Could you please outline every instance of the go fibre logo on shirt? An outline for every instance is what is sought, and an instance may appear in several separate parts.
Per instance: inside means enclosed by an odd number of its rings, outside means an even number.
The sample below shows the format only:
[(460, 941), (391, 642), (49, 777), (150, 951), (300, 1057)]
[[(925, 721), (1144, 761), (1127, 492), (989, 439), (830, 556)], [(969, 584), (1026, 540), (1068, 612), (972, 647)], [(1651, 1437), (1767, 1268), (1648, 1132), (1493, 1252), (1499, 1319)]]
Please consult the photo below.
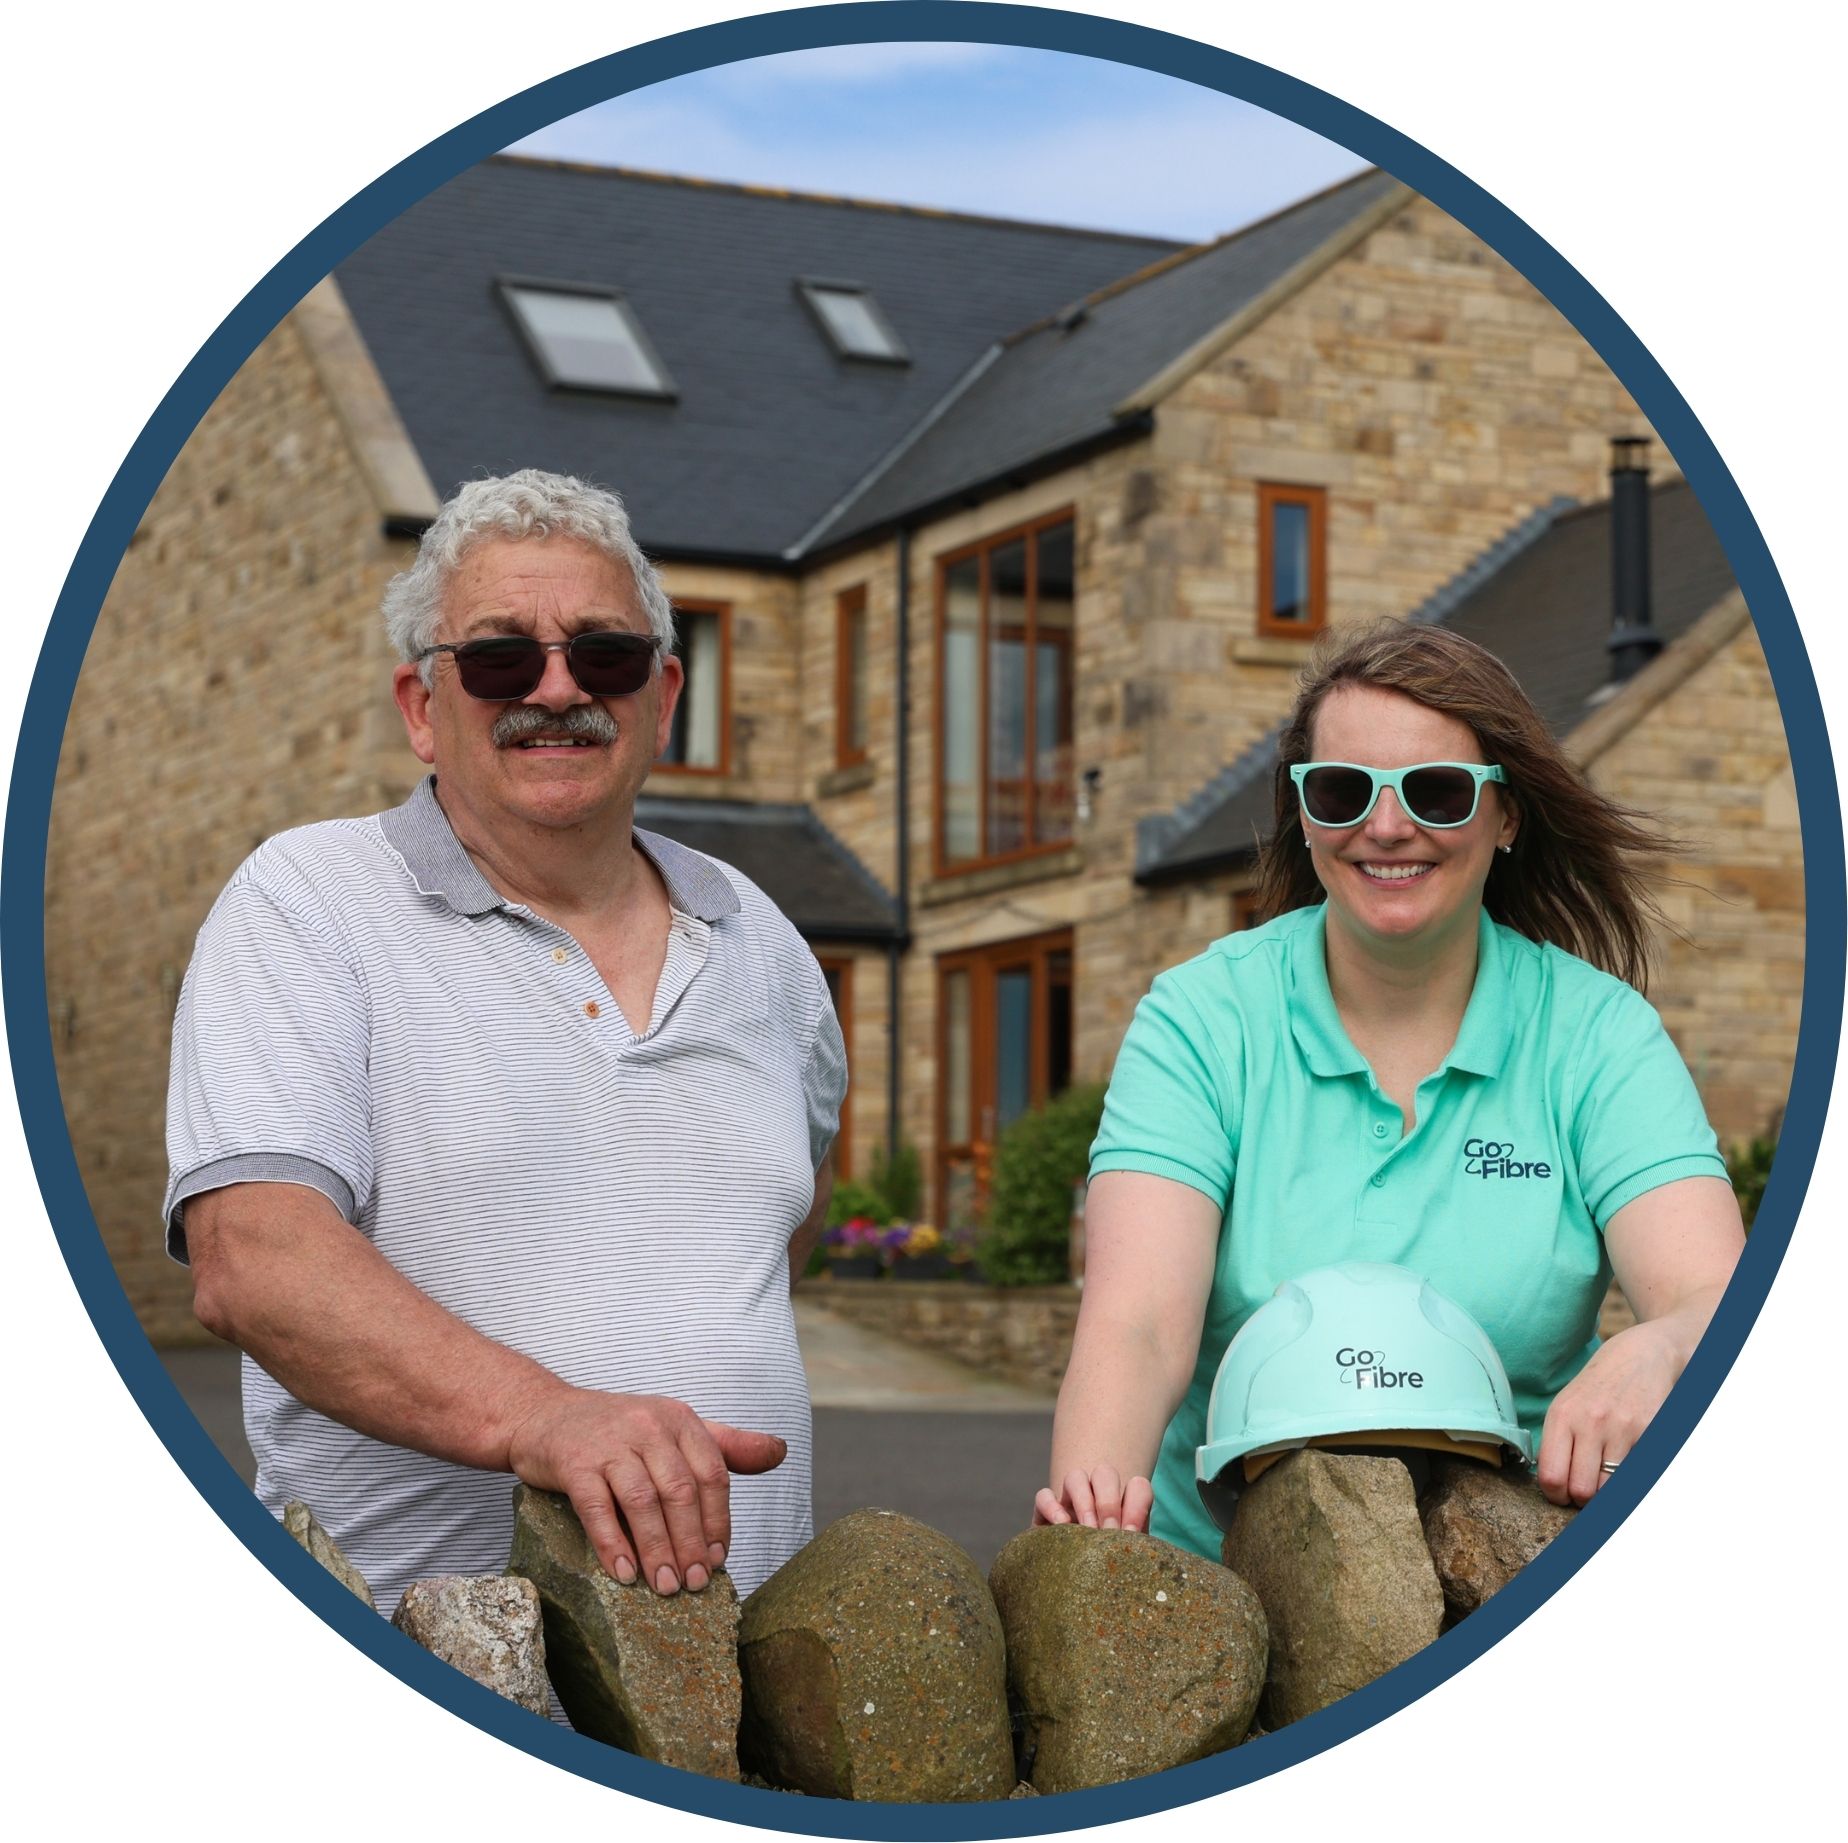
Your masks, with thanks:
[(1518, 1179), (1533, 1178), (1546, 1179), (1552, 1177), (1552, 1167), (1546, 1162), (1518, 1160), (1514, 1155), (1514, 1143), (1490, 1139), (1472, 1138), (1465, 1142), (1465, 1174), (1486, 1179)]
[(1423, 1377), (1418, 1371), (1393, 1370), (1385, 1366), (1385, 1353), (1373, 1348), (1364, 1348), (1348, 1345), (1341, 1348), (1336, 1355), (1341, 1386), (1359, 1389), (1423, 1388)]

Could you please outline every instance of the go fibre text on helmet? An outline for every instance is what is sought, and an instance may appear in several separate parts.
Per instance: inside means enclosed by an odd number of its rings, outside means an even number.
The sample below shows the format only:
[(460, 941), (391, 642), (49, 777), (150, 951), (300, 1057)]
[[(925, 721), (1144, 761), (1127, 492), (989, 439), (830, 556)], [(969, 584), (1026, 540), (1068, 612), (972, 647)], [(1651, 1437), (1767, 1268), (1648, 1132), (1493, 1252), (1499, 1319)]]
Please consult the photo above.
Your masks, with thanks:
[(1343, 1385), (1351, 1384), (1358, 1389), (1423, 1388), (1421, 1372), (1389, 1369), (1384, 1365), (1384, 1353), (1345, 1345), (1336, 1355)]

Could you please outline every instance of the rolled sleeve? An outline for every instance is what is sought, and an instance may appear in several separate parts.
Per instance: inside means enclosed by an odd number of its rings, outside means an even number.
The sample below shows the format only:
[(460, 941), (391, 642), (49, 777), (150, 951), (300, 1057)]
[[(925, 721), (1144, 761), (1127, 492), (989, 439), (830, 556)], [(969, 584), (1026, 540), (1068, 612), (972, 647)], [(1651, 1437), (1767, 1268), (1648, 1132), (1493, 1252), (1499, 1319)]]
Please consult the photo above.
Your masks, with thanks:
[(1586, 1207), (1601, 1233), (1617, 1210), (1649, 1191), (1690, 1176), (1727, 1177), (1726, 1168), (1689, 1071), (1652, 1006), (1627, 987), (1600, 1010), (1582, 1050), (1573, 1132), (1579, 1185)]
[(186, 1199), (229, 1183), (260, 1181), (302, 1183), (324, 1192), (349, 1221), (356, 1220), (372, 1193), (373, 1171), (367, 1077), (369, 1022), (364, 986), (325, 930), (281, 905), (248, 878), (228, 888), (201, 931), (175, 1018), (167, 1120), (169, 1179), (162, 1208), (169, 1254), (187, 1260), (182, 1214)]
[(1237, 1105), (1224, 1044), (1215, 1044), (1197, 1010), (1172, 975), (1162, 975), (1138, 1005), (1110, 1078), (1099, 1134), (1091, 1147), (1090, 1176), (1109, 1171), (1134, 1171), (1172, 1179), (1201, 1191), (1223, 1212), (1231, 1193), (1237, 1158)]
[(811, 1167), (818, 1171), (838, 1135), (841, 1109), (849, 1082), (846, 1050), (838, 1019), (823, 985), (821, 1010), (803, 1073), (803, 1094), (808, 1130)]

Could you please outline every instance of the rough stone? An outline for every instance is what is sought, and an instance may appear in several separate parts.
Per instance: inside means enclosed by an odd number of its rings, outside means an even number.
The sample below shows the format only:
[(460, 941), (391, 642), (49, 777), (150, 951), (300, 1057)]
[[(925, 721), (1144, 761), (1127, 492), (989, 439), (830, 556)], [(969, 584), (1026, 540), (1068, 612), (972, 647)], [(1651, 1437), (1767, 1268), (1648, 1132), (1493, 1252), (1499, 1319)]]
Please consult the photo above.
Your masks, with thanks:
[(1488, 1600), (1567, 1526), (1577, 1512), (1549, 1503), (1531, 1473), (1501, 1471), (1465, 1460), (1443, 1459), (1434, 1464), (1432, 1482), (1421, 1503), (1423, 1528), (1451, 1622), (1459, 1620)]
[(285, 1505), (282, 1518), (283, 1527), (308, 1553), (369, 1607), (376, 1610), (376, 1604), (367, 1582), (320, 1523), (307, 1504), (300, 1500), (291, 1500)]
[(1423, 1535), (1410, 1475), (1398, 1459), (1304, 1449), (1273, 1465), (1243, 1493), (1221, 1551), (1224, 1561), (1257, 1591), (1270, 1624), (1270, 1668), (1259, 1716), (1271, 1731), (1309, 1714), (1374, 1680), (1439, 1636), (1444, 1612), (1443, 1596)]
[(743, 1610), (740, 1657), (745, 1692), (740, 1751), (745, 1766), (776, 1783), (821, 1796), (894, 1802), (945, 1802), (1006, 1798), (1017, 1783), (1009, 1720), (1001, 1621), (976, 1564), (948, 1538), (907, 1516), (864, 1508), (832, 1524), (751, 1595)]
[(1002, 1549), (989, 1578), (1006, 1636), (1010, 1691), (1024, 1714), (1022, 1771), (1040, 1793), (1053, 1793), (1107, 1784), (1185, 1764), (1237, 1745), (1251, 1722), (1265, 1679), (1268, 1643), (1265, 1613), (1254, 1590), (1229, 1570), (1143, 1533), (1065, 1526), (1027, 1530)]
[(521, 1486), (514, 1492), (515, 1528), (509, 1571), (532, 1580), (541, 1602), (548, 1673), (574, 1729), (642, 1757), (718, 1779), (739, 1780), (736, 1740), (740, 1708), (737, 1644), (739, 1608), (733, 1582), (722, 1568), (704, 1590), (662, 1597), (640, 1582), (625, 1586), (606, 1574), (567, 1499)]
[(464, 1577), (446, 1576), (415, 1582), (406, 1589), (391, 1623), (428, 1651), (483, 1686), (538, 1715), (550, 1715), (539, 1594), (530, 1581), (516, 1576)]

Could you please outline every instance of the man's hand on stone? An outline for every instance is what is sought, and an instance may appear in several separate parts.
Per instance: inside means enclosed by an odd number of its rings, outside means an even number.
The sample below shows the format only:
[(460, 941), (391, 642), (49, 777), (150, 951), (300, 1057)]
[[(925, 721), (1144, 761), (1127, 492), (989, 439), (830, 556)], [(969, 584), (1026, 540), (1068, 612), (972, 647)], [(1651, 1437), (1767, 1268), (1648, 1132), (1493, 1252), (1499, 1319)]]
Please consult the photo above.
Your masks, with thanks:
[(702, 1589), (730, 1546), (729, 1473), (766, 1473), (784, 1460), (787, 1444), (778, 1437), (702, 1420), (689, 1406), (669, 1398), (563, 1388), (524, 1416), (508, 1442), (508, 1466), (525, 1484), (568, 1495), (605, 1570), (625, 1585), (641, 1577), (662, 1594)]

